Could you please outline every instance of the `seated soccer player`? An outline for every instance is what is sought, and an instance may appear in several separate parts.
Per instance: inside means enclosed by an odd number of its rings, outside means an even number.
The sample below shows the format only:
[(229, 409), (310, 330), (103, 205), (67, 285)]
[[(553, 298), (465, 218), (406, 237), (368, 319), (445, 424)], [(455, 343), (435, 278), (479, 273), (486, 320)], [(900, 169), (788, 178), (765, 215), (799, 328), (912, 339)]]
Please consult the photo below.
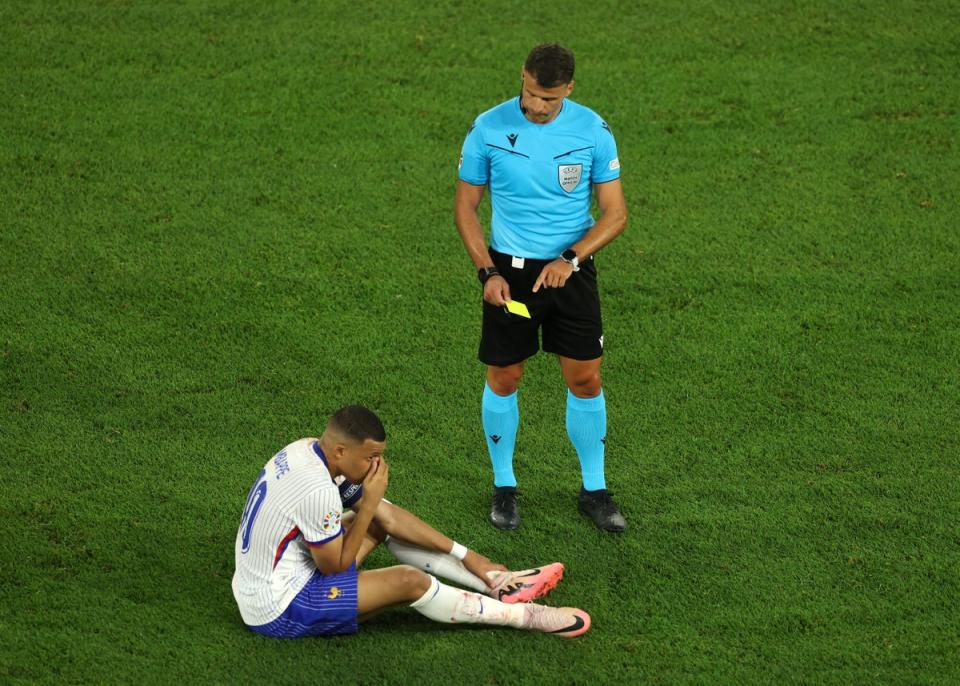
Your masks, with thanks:
[[(590, 627), (590, 615), (576, 608), (555, 608), (526, 602), (547, 594), (560, 580), (564, 569), (560, 562), (514, 573), (441, 534), (408, 511), (384, 499), (389, 469), (384, 459), (386, 432), (378, 417), (368, 409), (353, 404), (332, 415), (320, 439), (305, 438), (288, 445), (266, 463), (247, 498), (235, 544), (236, 570), (231, 584), (244, 622), (253, 632), (284, 638), (355, 633), (358, 623), (387, 608), (405, 604), (437, 622), (501, 625), (571, 637), (585, 633)], [(403, 565), (374, 570), (356, 570), (370, 552), (382, 542)], [(437, 575), (463, 586), (466, 591), (439, 582)]]

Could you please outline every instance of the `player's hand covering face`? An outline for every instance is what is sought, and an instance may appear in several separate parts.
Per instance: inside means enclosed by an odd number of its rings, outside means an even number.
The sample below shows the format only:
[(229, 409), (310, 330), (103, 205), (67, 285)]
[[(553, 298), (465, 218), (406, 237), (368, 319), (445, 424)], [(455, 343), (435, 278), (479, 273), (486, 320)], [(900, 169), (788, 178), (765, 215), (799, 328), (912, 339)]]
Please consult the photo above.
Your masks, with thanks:
[(375, 462), (383, 457), (386, 443), (367, 439), (363, 442), (344, 446), (341, 468), (344, 475), (351, 481), (355, 483), (364, 482)]
[(389, 468), (383, 457), (379, 455), (371, 464), (369, 470), (363, 480), (364, 492), (364, 500), (370, 499), (374, 502), (379, 502), (383, 498), (388, 484)]

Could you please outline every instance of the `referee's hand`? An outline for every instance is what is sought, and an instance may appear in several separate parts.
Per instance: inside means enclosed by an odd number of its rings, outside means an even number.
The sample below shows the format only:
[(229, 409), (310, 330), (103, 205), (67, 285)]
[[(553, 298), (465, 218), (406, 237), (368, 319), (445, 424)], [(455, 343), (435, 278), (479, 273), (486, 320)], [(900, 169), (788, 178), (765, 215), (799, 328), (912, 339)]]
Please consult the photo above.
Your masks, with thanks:
[(532, 292), (536, 293), (541, 286), (549, 288), (562, 288), (573, 273), (573, 265), (561, 259), (557, 259), (545, 265), (533, 287)]
[(501, 307), (505, 305), (507, 301), (511, 300), (510, 289), (509, 285), (503, 277), (499, 275), (493, 275), (484, 283), (483, 296), (485, 301), (497, 307)]

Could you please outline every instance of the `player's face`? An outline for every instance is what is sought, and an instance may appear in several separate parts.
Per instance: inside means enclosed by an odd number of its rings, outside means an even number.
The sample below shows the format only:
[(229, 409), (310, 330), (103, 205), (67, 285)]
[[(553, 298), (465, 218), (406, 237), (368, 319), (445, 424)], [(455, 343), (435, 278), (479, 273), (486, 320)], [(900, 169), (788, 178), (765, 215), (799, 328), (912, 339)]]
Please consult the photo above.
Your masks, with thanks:
[(521, 106), (524, 110), (525, 117), (531, 122), (539, 124), (546, 124), (553, 120), (561, 110), (563, 101), (573, 90), (574, 82), (559, 85), (552, 88), (545, 88), (539, 85), (534, 77), (522, 68), (521, 75), (522, 82), (521, 95)]
[(374, 461), (384, 455), (386, 443), (375, 441), (367, 438), (363, 443), (350, 443), (343, 446), (343, 456), (340, 462), (341, 471), (346, 478), (355, 483), (362, 482)]

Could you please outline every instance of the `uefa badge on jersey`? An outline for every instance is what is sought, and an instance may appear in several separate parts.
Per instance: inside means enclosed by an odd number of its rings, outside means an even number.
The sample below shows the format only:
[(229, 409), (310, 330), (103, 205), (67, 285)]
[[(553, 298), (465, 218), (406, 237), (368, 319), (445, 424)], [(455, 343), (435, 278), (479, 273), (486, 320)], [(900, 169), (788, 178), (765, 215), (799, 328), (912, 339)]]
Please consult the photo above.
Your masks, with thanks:
[(321, 530), (325, 533), (331, 534), (339, 530), (341, 523), (341, 512), (335, 510), (326, 513), (323, 518), (321, 525)]
[(559, 182), (561, 187), (565, 192), (570, 193), (577, 187), (580, 182), (582, 174), (582, 163), (567, 165), (559, 165), (558, 170)]

